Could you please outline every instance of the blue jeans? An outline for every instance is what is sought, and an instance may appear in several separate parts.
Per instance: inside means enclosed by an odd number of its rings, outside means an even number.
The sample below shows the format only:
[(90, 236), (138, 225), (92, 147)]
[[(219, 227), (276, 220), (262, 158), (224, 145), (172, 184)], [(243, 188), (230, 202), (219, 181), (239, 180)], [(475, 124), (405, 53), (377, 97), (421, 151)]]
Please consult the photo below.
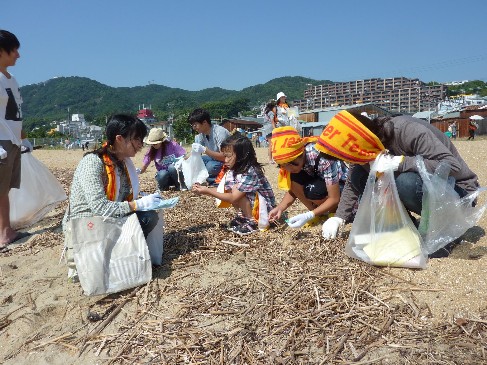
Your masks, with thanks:
[(152, 231), (157, 224), (159, 217), (157, 211), (150, 210), (152, 211), (136, 211), (135, 214), (136, 214), (142, 229), (145, 238), (147, 238), (148, 234)]
[(209, 185), (213, 185), (215, 182), (215, 180), (221, 170), (223, 166), (223, 163), (219, 161), (213, 159), (207, 155), (203, 155), (202, 158), (209, 175), (210, 176), (206, 179)]
[[(423, 182), (419, 174), (415, 172), (395, 173), (395, 180), (399, 197), (406, 209), (419, 215), (421, 214), (422, 207), (423, 187)], [(369, 172), (359, 166), (357, 166), (351, 170), (351, 180), (352, 188), (362, 195), (368, 178)], [(455, 186), (454, 190), (462, 197), (466, 196), (467, 192), (456, 185)]]
[(178, 180), (178, 173), (176, 169), (172, 165), (168, 167), (168, 170), (162, 170), (158, 171), (155, 177), (160, 191), (164, 191), (168, 190), (170, 186), (175, 186), (178, 191), (182, 188), (185, 188), (184, 177), (182, 173), (180, 173), (181, 187)]

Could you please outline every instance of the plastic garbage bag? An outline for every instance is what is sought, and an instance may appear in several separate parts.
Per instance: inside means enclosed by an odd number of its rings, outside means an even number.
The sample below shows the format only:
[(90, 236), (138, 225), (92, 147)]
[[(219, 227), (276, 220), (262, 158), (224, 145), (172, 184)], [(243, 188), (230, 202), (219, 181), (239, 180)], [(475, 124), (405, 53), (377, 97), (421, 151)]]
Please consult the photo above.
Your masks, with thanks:
[(188, 159), (182, 161), (181, 167), (184, 178), (184, 181), (188, 189), (190, 189), (194, 183), (204, 183), (209, 176), (208, 172), (201, 156), (201, 154), (192, 151)]
[(10, 219), (12, 228), (17, 230), (31, 226), (39, 221), (59, 204), (68, 198), (67, 197), (62, 186), (56, 178), (43, 163), (38, 160), (30, 153), (21, 153), (21, 183), (19, 189), (11, 189), (9, 193), (10, 207)]
[(415, 268), (426, 268), (427, 255), (423, 248), (422, 239), (401, 201), (399, 197), (392, 169), (387, 170), (376, 178), (376, 163), (371, 169), (350, 234), (345, 250), (348, 255), (374, 265), (383, 266)]
[(486, 191), (487, 189), (481, 188), (461, 199), (454, 189), (455, 181), (453, 177), (449, 177), (450, 167), (447, 163), (440, 163), (433, 175), (427, 171), (422, 156), (417, 156), (417, 167), (423, 182), (423, 196), (421, 218), (418, 229), (423, 239), (426, 252), (429, 254), (433, 253), (449, 244), (461, 236), (471, 227), (475, 226), (485, 211), (487, 203), (482, 206), (472, 207), (472, 202), (478, 197), (480, 193)]

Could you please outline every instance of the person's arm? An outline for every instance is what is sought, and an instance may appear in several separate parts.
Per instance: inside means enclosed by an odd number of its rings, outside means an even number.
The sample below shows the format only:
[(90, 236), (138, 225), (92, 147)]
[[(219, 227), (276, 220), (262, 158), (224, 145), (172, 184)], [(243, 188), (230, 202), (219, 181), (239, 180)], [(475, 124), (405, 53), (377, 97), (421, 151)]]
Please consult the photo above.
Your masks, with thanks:
[(297, 198), (293, 195), (288, 191), (287, 191), (278, 205), (269, 212), (269, 219), (272, 220), (280, 219), (282, 213), (292, 205), (296, 199)]
[(340, 199), (340, 190), (338, 182), (337, 184), (329, 185), (326, 186), (328, 195), (324, 202), (318, 206), (313, 210), (314, 215), (317, 216), (323, 215), (326, 213), (335, 212), (338, 206)]
[(149, 165), (150, 164), (144, 164), (140, 170), (140, 174), (141, 174), (145, 173)]
[(210, 196), (221, 200), (222, 201), (232, 204), (243, 198), (245, 195), (245, 193), (240, 191), (236, 188), (234, 188), (229, 192), (222, 193), (218, 192), (216, 188), (213, 188), (196, 184), (194, 184), (192, 190), (197, 194)]
[(225, 158), (223, 152), (213, 151), (208, 148), (206, 148), (205, 154), (212, 158), (213, 159), (222, 162), (224, 162)]

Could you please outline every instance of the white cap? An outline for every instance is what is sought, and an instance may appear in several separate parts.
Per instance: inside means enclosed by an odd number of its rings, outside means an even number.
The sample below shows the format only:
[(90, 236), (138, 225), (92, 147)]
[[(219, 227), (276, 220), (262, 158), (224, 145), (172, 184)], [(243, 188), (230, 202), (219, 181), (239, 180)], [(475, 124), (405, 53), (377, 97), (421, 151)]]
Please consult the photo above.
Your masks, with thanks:
[(283, 92), (279, 92), (276, 97), (276, 101), (280, 101), (278, 100), (282, 97), (287, 97)]

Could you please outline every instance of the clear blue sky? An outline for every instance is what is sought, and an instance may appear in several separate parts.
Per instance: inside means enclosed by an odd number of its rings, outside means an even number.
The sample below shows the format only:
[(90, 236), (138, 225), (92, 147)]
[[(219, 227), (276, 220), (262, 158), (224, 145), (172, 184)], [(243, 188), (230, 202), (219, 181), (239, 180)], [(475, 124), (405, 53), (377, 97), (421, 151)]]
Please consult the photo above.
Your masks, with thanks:
[(21, 57), (11, 70), (21, 86), (44, 81), (57, 76), (80, 76), (89, 78), (110, 86), (143, 86), (152, 83), (191, 90), (215, 87), (238, 90), (284, 76), (302, 76), (320, 80), (345, 81), (370, 78), (402, 76), (442, 82), (479, 79), (487, 82), (487, 0), (455, 1), (419, 0), (396, 1), (390, 0), (349, 1), (311, 0), (306, 1), (224, 0), (141, 0), (4, 0), (0, 6), (0, 27), (16, 33), (21, 43)]

